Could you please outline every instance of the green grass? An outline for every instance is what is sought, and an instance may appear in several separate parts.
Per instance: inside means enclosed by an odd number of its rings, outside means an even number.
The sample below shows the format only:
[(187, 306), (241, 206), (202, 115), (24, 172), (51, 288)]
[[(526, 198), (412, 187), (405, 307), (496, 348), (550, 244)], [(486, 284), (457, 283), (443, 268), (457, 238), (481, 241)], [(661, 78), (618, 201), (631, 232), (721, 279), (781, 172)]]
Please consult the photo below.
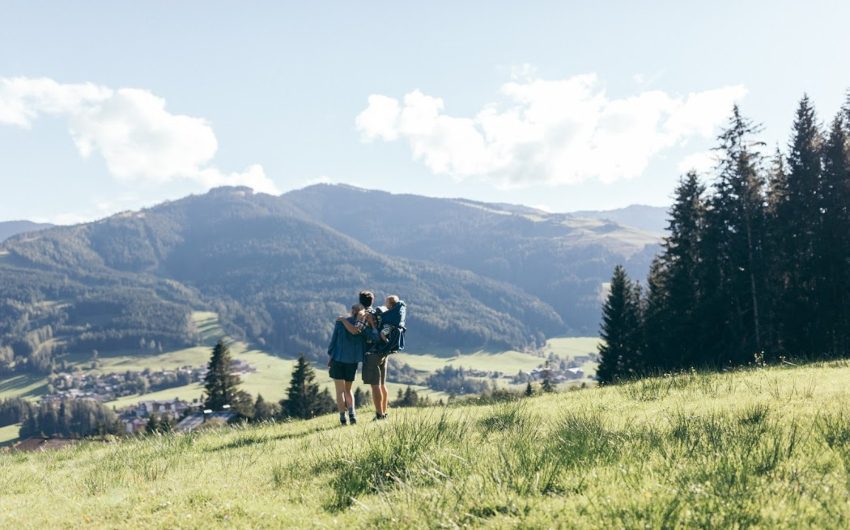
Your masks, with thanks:
[(8, 426), (0, 427), (0, 448), (11, 444), (18, 440), (18, 435), (20, 427), (20, 424), (14, 424)]
[(279, 528), (284, 527), (423, 528), (470, 527), (573, 528), (847, 528), (850, 524), (850, 362), (836, 362), (795, 368), (773, 368), (715, 374), (696, 373), (641, 381), (626, 385), (561, 393), (496, 405), (391, 411), (390, 420), (339, 428), (333, 415), (307, 421), (129, 440), (117, 443), (90, 442), (56, 452), (0, 455), (0, 528), (132, 527), (137, 528)]

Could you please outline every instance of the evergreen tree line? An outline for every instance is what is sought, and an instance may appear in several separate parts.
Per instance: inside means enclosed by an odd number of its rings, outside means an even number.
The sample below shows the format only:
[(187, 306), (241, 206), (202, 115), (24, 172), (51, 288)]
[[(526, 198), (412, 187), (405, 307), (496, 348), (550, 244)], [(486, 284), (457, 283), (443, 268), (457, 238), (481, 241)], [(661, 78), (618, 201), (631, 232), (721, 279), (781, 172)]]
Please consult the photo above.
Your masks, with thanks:
[(717, 162), (711, 183), (707, 188), (693, 171), (680, 179), (669, 214), (668, 234), (652, 266), (645, 286), (631, 280), (619, 265), (614, 271), (609, 294), (603, 307), (601, 359), (597, 377), (603, 383), (648, 374), (698, 367), (717, 368), (790, 358), (815, 359), (846, 357), (850, 352), (850, 124), (850, 94), (846, 105), (824, 131), (809, 98), (804, 96), (798, 106), (786, 154), (778, 150), (769, 159), (756, 135), (761, 131), (735, 107), (716, 148)]
[(0, 427), (3, 427), (23, 422), (27, 417), (35, 412), (36, 408), (34, 404), (22, 398), (10, 398), (0, 401)]
[(232, 359), (229, 348), (220, 340), (213, 349), (204, 383), (205, 388), (204, 408), (215, 411), (230, 410), (243, 420), (266, 421), (274, 419), (285, 420), (292, 418), (307, 419), (332, 412), (336, 410), (335, 401), (327, 389), (321, 390), (315, 379), (315, 373), (311, 365), (303, 355), (297, 360), (285, 398), (278, 403), (268, 402), (259, 394), (255, 401), (250, 394), (240, 389), (241, 381), (239, 375), (231, 373)]
[(93, 400), (65, 400), (58, 402), (42, 402), (34, 412), (27, 415), (24, 419), (19, 432), (20, 439), (36, 436), (74, 438), (79, 438), (91, 436), (102, 436), (108, 434), (121, 434), (123, 430), (122, 425), (118, 417), (112, 410)]

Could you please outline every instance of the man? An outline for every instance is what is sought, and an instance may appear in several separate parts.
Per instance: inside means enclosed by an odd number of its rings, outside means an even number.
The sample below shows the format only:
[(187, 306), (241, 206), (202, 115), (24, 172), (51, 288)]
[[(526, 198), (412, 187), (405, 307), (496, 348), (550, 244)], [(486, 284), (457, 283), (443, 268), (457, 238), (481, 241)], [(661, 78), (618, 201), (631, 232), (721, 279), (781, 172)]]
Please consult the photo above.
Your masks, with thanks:
[(363, 362), (362, 375), (363, 382), (370, 385), (376, 414), (375, 420), (384, 420), (387, 416), (388, 394), (386, 386), (387, 356), (376, 351), (380, 344), (377, 327), (376, 310), (373, 306), (374, 294), (369, 291), (360, 291), (359, 300), (367, 312), (367, 320), (371, 327), (367, 341), (367, 351)]

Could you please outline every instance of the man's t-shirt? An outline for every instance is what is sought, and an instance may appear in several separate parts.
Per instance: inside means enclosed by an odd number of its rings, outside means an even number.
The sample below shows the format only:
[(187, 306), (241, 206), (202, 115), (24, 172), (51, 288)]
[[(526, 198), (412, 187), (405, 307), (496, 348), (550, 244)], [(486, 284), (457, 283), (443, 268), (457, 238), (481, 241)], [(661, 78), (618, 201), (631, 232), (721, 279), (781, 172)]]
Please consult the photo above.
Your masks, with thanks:
[[(363, 322), (364, 327), (361, 331), (364, 336), (366, 345), (366, 352), (369, 353), (379, 347), (380, 343), (378, 329), (371, 327), (367, 322)], [(378, 316), (376, 308), (373, 305), (365, 309), (371, 316), (377, 327), (377, 322)]]

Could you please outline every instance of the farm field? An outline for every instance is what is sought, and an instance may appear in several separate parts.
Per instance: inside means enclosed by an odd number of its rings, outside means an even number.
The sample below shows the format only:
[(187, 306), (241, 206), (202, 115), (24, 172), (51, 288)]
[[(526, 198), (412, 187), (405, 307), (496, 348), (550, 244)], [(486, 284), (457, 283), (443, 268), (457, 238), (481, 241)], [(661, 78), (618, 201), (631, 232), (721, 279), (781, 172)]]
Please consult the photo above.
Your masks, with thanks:
[(669, 528), (847, 528), (850, 517), (850, 361), (796, 367), (761, 368), (714, 374), (693, 373), (614, 386), (558, 393), (508, 403), (393, 410), (390, 420), (339, 428), (333, 415), (304, 421), (110, 442), (89, 442), (57, 452), (0, 454), (0, 528), (93, 527), (183, 528), (378, 527), (409, 528), (472, 527)]
[(9, 426), (0, 427), (0, 447), (7, 445), (12, 443), (18, 439), (18, 435), (20, 424), (7, 425)]

